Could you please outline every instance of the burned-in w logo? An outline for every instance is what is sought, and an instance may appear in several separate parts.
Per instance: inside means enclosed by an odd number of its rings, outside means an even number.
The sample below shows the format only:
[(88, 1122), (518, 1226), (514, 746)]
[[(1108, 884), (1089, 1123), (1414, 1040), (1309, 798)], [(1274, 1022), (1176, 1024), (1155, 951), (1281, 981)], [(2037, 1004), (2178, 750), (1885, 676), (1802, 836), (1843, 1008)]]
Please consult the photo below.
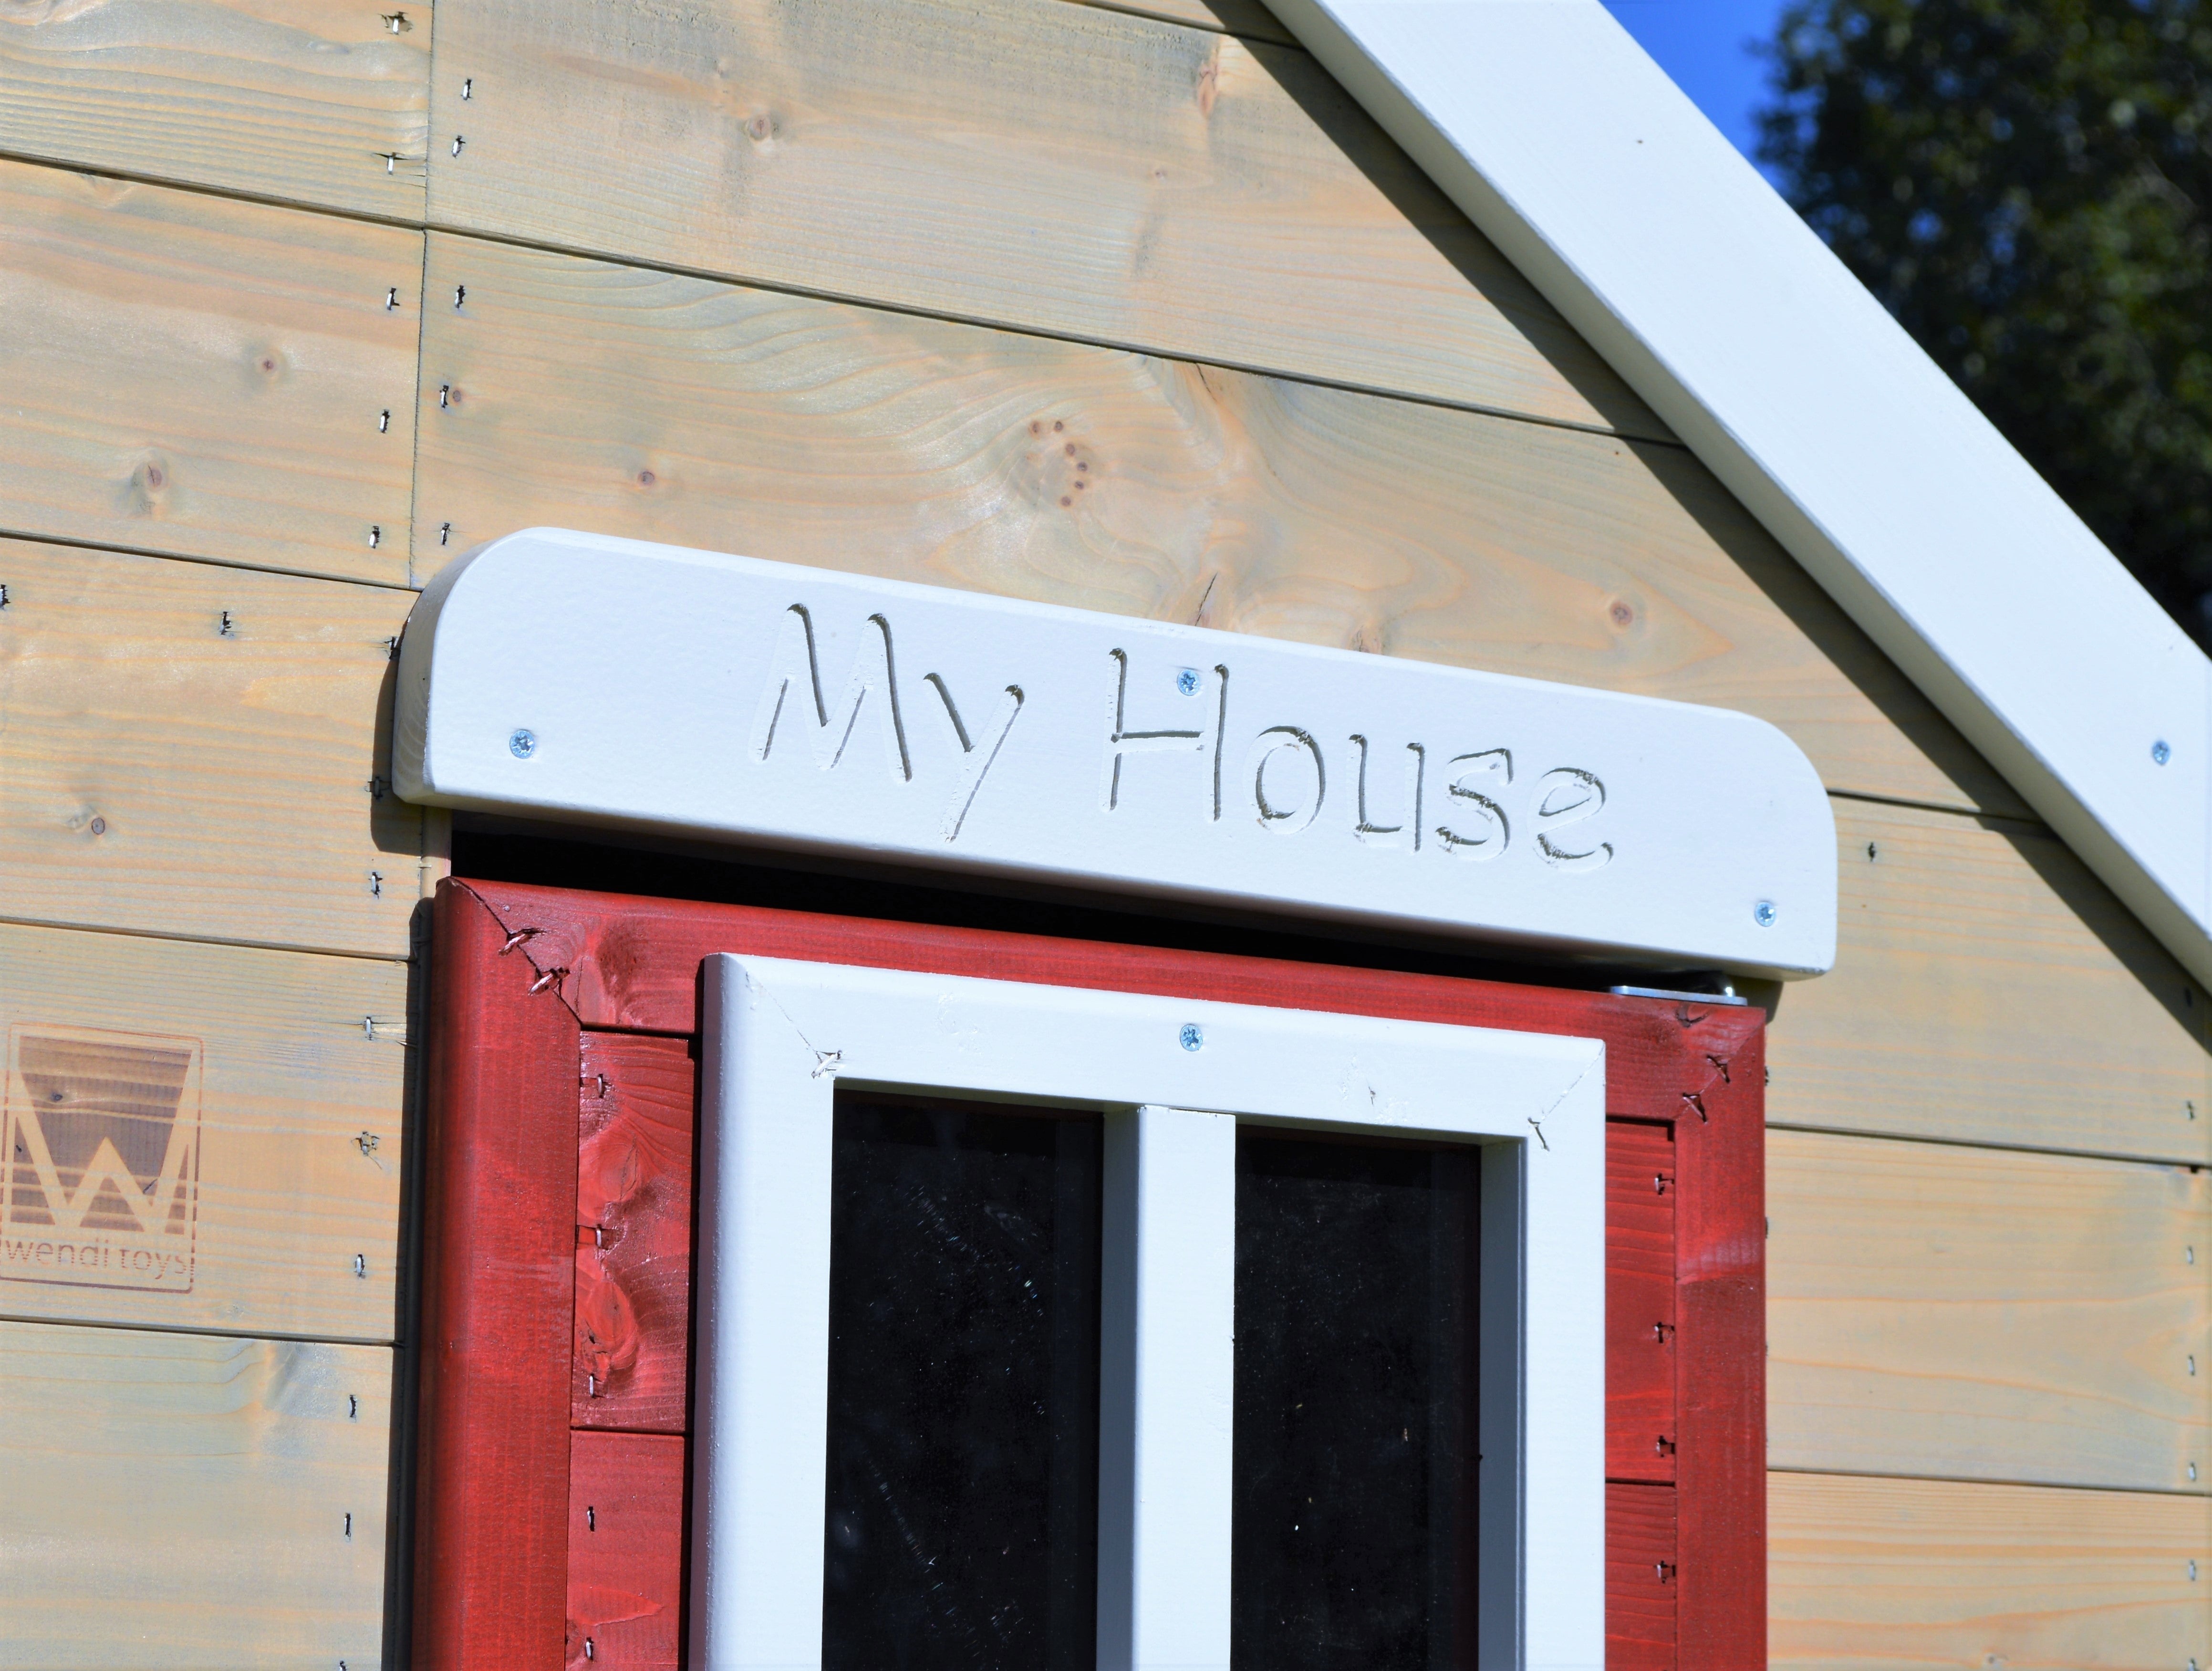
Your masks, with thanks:
[(192, 1286), (198, 1158), (200, 1046), (198, 1041), (57, 1028), (19, 1028), (11, 1031), (0, 1161), (0, 1279), (187, 1291)]

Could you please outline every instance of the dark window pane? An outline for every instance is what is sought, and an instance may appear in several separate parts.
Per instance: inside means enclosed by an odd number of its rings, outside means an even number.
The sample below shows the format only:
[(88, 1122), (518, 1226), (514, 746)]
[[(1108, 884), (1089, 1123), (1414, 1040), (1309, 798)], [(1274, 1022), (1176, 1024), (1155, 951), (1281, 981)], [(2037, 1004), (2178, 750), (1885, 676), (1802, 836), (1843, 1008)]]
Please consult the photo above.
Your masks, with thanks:
[(827, 1671), (1072, 1671), (1095, 1664), (1097, 1551), (1101, 1124), (1097, 1118), (840, 1097), (835, 1117), (823, 1666)]
[(1236, 1241), (1232, 1662), (1237, 1671), (1443, 1671), (1474, 1666), (1475, 1322), (1479, 1156), (1472, 1150), (1316, 1139), (1247, 1127), (1238, 1135)]

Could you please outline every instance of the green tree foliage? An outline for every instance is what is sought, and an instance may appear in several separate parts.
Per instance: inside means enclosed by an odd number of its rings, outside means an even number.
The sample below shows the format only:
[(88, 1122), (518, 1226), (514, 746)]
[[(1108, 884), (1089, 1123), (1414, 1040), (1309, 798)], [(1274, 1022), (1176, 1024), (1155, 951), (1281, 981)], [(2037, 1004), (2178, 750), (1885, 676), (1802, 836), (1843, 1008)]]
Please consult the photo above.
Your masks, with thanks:
[(1793, 0), (1771, 51), (1777, 99), (1765, 112), (1761, 155), (1812, 226), (2150, 590), (2202, 641), (2212, 642), (2212, 0)]

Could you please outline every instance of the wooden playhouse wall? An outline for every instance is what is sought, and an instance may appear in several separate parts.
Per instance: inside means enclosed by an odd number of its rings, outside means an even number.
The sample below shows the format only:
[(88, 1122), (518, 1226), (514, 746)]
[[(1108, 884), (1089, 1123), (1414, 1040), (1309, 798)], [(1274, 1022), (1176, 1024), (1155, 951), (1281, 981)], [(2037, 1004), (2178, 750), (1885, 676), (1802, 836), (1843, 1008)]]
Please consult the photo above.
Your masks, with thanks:
[(1768, 717), (1799, 740), (1835, 795), (1844, 908), (1838, 970), (1770, 997), (1771, 1655), (1777, 1665), (2156, 1667), (2212, 1663), (2207, 1274), (2212, 1272), (2212, 1005), (1952, 729), (1251, 0), (88, 0), (0, 17), (0, 1015), (12, 1038), (149, 1039), (194, 1064), (197, 1176), (188, 1291), (64, 1271), (11, 1218), (0, 1252), (0, 1657), (45, 1667), (379, 1663), (394, 1596), (393, 1376), (402, 1321), (415, 906), (442, 870), (441, 830), (387, 792), (391, 648), (417, 586), (476, 540), (545, 522), (1731, 706)]

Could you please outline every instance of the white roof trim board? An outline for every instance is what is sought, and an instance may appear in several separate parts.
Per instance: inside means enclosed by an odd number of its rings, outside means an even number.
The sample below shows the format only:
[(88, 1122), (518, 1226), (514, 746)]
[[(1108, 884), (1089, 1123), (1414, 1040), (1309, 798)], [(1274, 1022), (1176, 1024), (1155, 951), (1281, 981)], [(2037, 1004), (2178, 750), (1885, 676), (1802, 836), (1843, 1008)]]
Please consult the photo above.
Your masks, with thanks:
[(2201, 981), (2212, 977), (2212, 664), (1596, 0), (1269, 0), (1275, 13)]

